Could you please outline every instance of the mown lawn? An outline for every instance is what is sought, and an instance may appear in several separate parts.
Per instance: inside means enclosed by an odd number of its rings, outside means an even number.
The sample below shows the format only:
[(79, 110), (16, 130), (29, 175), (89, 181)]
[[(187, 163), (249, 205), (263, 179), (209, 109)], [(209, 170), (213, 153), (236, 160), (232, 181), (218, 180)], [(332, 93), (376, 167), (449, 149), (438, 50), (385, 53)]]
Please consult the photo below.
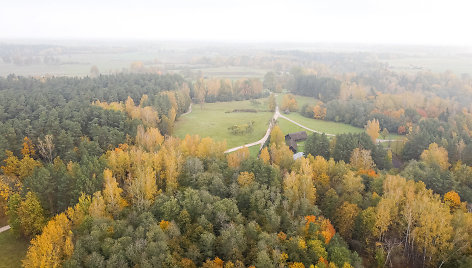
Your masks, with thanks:
[(21, 267), (21, 260), (25, 257), (28, 246), (28, 242), (20, 238), (16, 238), (12, 231), (10, 230), (0, 233), (0, 268), (6, 268)]
[(309, 135), (308, 131), (296, 125), (289, 121), (282, 118), (278, 118), (278, 122), (277, 123), (284, 135), (291, 133), (302, 131), (307, 131), (308, 136)]
[[(282, 118), (279, 118), (278, 120), (278, 124), (282, 131), (284, 135), (291, 133), (302, 131), (306, 131), (308, 136), (309, 135), (312, 133)], [(304, 151), (305, 141), (302, 141), (297, 143), (298, 147), (298, 152), (302, 152)]]
[[(251, 100), (243, 101), (221, 102), (204, 104), (203, 109), (197, 104), (193, 104), (192, 113), (180, 117), (176, 123), (174, 135), (182, 139), (187, 134), (193, 135), (197, 134), (201, 137), (210, 137), (217, 141), (222, 141), (226, 140), (228, 149), (234, 147), (257, 141), (261, 139), (265, 134), (268, 127), (268, 123), (274, 113), (268, 112), (267, 98), (257, 100), (258, 104), (254, 104)], [(241, 135), (235, 135), (231, 134), (228, 128), (234, 125), (246, 124), (251, 121), (255, 121), (253, 133)], [(255, 109), (259, 111), (257, 113), (243, 112), (232, 113), (233, 109)]]
[(256, 145), (256, 146), (249, 147), (249, 150), (251, 157), (257, 157), (259, 153), (259, 151), (260, 145)]
[[(329, 121), (307, 118), (298, 113), (292, 113), (288, 114), (283, 114), (287, 117), (311, 129), (330, 134), (356, 133), (360, 133), (364, 132), (364, 129), (355, 127), (347, 124)], [(283, 120), (289, 122), (281, 117), (279, 120)]]

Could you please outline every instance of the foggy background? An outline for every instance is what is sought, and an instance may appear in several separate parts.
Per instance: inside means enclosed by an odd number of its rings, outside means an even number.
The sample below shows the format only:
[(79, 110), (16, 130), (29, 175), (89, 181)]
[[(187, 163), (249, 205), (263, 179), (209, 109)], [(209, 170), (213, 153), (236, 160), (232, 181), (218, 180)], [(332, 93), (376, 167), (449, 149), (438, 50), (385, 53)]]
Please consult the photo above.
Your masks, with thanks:
[(202, 0), (148, 1), (141, 0), (133, 1), (114, 0), (54, 1), (16, 0), (18, 1), (4, 1), (0, 10), (0, 39), (112, 39), (206, 41), (239, 42), (337, 42), (468, 46), (472, 45), (472, 37), (469, 33), (469, 27), (472, 23), (470, 12), (472, 4), (465, 0), (414, 0), (381, 1), (367, 0), (354, 1), (350, 0), (321, 1), (305, 0), (288, 1), (274, 0), (251, 1), (247, 0), (229, 1)]

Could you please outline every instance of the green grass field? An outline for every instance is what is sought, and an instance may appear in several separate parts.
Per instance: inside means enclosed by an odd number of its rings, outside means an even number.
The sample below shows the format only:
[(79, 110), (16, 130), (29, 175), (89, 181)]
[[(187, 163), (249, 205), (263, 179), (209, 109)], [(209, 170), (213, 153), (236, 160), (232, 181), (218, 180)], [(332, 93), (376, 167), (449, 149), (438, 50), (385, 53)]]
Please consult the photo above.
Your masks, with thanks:
[[(180, 117), (176, 123), (175, 130), (175, 136), (182, 138), (187, 134), (193, 135), (197, 134), (201, 137), (210, 137), (218, 141), (222, 141), (226, 140), (228, 149), (234, 147), (254, 142), (259, 140), (265, 135), (269, 121), (272, 116), (272, 112), (267, 112), (267, 99), (257, 99), (260, 104), (255, 105), (248, 100), (246, 101), (221, 102), (204, 104), (203, 110), (200, 105), (194, 104), (192, 113)], [(254, 130), (252, 133), (241, 135), (233, 135), (228, 131), (228, 127), (235, 125), (245, 124), (251, 121), (255, 121)], [(244, 112), (234, 113), (224, 113), (236, 109), (255, 109), (263, 112), (251, 113)]]
[(25, 257), (28, 246), (28, 242), (20, 238), (16, 238), (12, 231), (10, 230), (0, 233), (0, 268), (6, 268), (21, 267), (21, 260)]
[(251, 156), (256, 157), (258, 156), (260, 145), (256, 145), (256, 146), (249, 147), (249, 151)]
[[(294, 112), (289, 114), (283, 114), (287, 117), (311, 129), (330, 134), (357, 133), (361, 133), (365, 131), (364, 129), (352, 126), (351, 125), (337, 122), (320, 120), (312, 118), (308, 118), (303, 116), (298, 112)], [(284, 134), (306, 130), (282, 118), (279, 119), (279, 124)], [(304, 105), (308, 103), (316, 104), (318, 100), (314, 98), (296, 95), (294, 96), (297, 101), (299, 109)], [(395, 134), (389, 134), (385, 139), (403, 139), (403, 136)], [(284, 94), (279, 93), (277, 97), (277, 101), (280, 106)]]
[[(298, 105), (298, 109), (300, 109), (306, 104), (314, 104), (318, 103), (319, 100), (311, 97), (309, 97), (298, 95), (294, 95)], [(283, 97), (285, 95), (289, 93), (277, 93), (276, 99), (278, 104), (279, 104), (279, 108), (281, 106)]]
[(302, 131), (306, 131), (306, 130), (282, 118), (279, 118), (277, 122), (284, 135), (291, 133)]
[[(291, 114), (284, 115), (289, 118), (311, 129), (326, 133), (332, 134), (355, 133), (360, 133), (364, 132), (364, 129), (355, 127), (347, 124), (329, 121), (307, 118), (298, 113), (289, 113)], [(289, 122), (281, 117), (279, 120), (283, 120)]]
[[(308, 131), (302, 128), (297, 125), (293, 124), (293, 123), (282, 118), (279, 118), (278, 120), (278, 124), (282, 131), (284, 135), (291, 133), (302, 131), (306, 131)], [(305, 141), (302, 141), (297, 143), (298, 147), (298, 152), (302, 152), (304, 151)], [(307, 133), (307, 135), (310, 135), (312, 133), (308, 132)]]
[[(336, 122), (313, 119), (305, 117), (298, 113), (291, 113), (285, 116), (311, 129), (330, 134), (357, 133), (361, 133), (365, 131), (363, 128), (358, 128), (347, 124)], [(280, 122), (286, 121), (283, 123), (278, 123), (283, 125), (288, 131), (293, 132), (305, 130), (300, 127), (282, 118), (278, 118)], [(387, 139), (401, 140), (405, 137), (400, 135), (394, 134), (390, 134), (385, 138)], [(294, 126), (285, 126), (289, 124)]]

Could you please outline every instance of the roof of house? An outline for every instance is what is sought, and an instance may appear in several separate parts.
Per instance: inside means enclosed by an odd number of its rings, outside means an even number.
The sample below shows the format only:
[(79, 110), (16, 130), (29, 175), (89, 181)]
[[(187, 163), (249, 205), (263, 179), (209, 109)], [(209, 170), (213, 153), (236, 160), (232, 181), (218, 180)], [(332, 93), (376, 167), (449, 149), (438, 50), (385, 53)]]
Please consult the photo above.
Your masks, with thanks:
[(301, 132), (290, 133), (285, 136), (286, 139), (289, 138), (292, 140), (297, 141), (299, 141), (307, 139), (307, 133), (304, 131), (299, 131)]
[(298, 146), (296, 142), (292, 140), (291, 139), (288, 143), (289, 148), (295, 153), (297, 152), (298, 148)]

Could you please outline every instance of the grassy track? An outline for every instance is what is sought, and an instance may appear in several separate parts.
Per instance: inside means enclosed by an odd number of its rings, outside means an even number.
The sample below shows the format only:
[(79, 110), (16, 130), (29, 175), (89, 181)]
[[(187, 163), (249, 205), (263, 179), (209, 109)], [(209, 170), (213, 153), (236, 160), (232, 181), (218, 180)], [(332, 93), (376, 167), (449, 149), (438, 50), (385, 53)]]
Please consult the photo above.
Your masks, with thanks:
[[(279, 118), (278, 120), (278, 124), (284, 135), (291, 133), (302, 131), (306, 131), (306, 130), (298, 126), (289, 121), (282, 118)], [(311, 134), (309, 133), (307, 132), (307, 134)]]
[[(291, 113), (285, 116), (309, 128), (322, 132), (332, 134), (355, 133), (360, 133), (364, 132), (364, 129), (355, 127), (347, 124), (329, 121), (320, 120), (308, 118), (303, 116), (298, 113)], [(283, 118), (279, 120), (284, 120)]]
[[(285, 116), (309, 128), (326, 133), (332, 134), (355, 133), (361, 133), (365, 131), (363, 128), (358, 128), (347, 124), (329, 121), (307, 118), (298, 113), (291, 113)], [(281, 122), (286, 121), (283, 123), (278, 123), (284, 126), (288, 123), (295, 126), (289, 127), (285, 127), (292, 132), (305, 130), (301, 128), (293, 124), (282, 118), (278, 120)], [(400, 135), (394, 134), (390, 134), (384, 139), (395, 139), (400, 140), (405, 137)], [(383, 138), (382, 136), (378, 138)]]
[(6, 268), (21, 267), (21, 260), (25, 257), (28, 245), (28, 242), (20, 238), (16, 238), (12, 231), (10, 230), (0, 233), (0, 268)]
[[(364, 132), (364, 129), (359, 128), (346, 124), (336, 122), (320, 120), (308, 118), (303, 116), (297, 112), (292, 112), (292, 113), (284, 115), (293, 120), (309, 128), (319, 131), (331, 134), (354, 133), (359, 133)], [(300, 110), (305, 104), (310, 103), (315, 104), (319, 101), (314, 98), (296, 95), (294, 96), (297, 101)], [(282, 118), (279, 119), (281, 126), (284, 126), (288, 131), (292, 132), (304, 130)], [(283, 96), (285, 94), (279, 94), (277, 97), (278, 104), (281, 105)], [(288, 126), (288, 124), (293, 125), (293, 127)], [(281, 122), (286, 121), (283, 123)], [(280, 112), (283, 113), (283, 111)]]
[[(330, 134), (357, 133), (361, 133), (365, 131), (364, 129), (352, 126), (351, 125), (337, 122), (320, 120), (316, 119), (309, 118), (302, 116), (299, 112), (295, 112), (288, 114), (283, 114), (293, 120), (307, 127), (312, 129)], [(305, 130), (293, 124), (282, 118), (280, 118), (279, 123), (284, 133), (290, 133)], [(296, 95), (294, 96), (297, 101), (299, 109), (306, 103), (310, 103), (314, 104), (318, 101), (314, 98)], [(403, 139), (403, 136), (394, 134), (390, 134), (384, 139)], [(284, 94), (278, 94), (277, 99), (280, 106)]]
[[(257, 141), (265, 135), (269, 121), (273, 114), (267, 111), (267, 106), (266, 99), (258, 99), (259, 104), (254, 104), (250, 101), (239, 101), (211, 103), (204, 104), (203, 110), (198, 104), (193, 104), (192, 113), (181, 117), (176, 123), (175, 130), (175, 136), (182, 138), (187, 134), (193, 135), (197, 134), (203, 137), (210, 137), (218, 141), (222, 141), (226, 140), (228, 149), (234, 147)], [(245, 124), (251, 121), (255, 121), (254, 130), (252, 133), (241, 135), (233, 135), (228, 131), (228, 127), (235, 125)], [(263, 112), (251, 113), (246, 112), (230, 113), (224, 113), (236, 109), (255, 109)]]

